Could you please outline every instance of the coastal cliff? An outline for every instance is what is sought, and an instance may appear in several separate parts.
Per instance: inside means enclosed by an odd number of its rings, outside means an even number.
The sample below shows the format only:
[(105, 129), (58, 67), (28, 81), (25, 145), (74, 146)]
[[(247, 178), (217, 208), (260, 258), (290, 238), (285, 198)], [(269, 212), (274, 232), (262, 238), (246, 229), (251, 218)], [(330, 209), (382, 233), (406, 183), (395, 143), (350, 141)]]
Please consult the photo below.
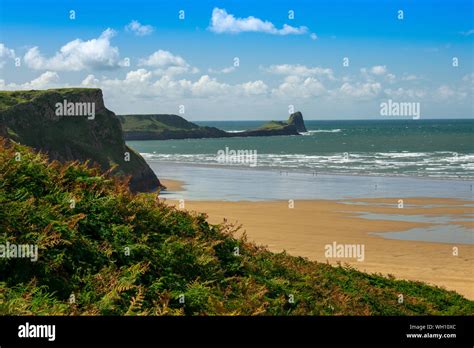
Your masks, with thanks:
[[(120, 122), (113, 112), (105, 107), (101, 89), (68, 88), (64, 89), (21, 91), (0, 91), (0, 135), (48, 154), (50, 160), (57, 160), (61, 162), (77, 160), (81, 162), (98, 163), (103, 170), (108, 170), (113, 166), (112, 174), (120, 176), (130, 176), (129, 188), (133, 191), (152, 191), (161, 187), (161, 183), (142, 157), (127, 146), (124, 141)], [(68, 111), (68, 106), (81, 105), (80, 111), (93, 111), (93, 114), (86, 114), (78, 115)], [(64, 104), (66, 108), (58, 115), (58, 104)], [(74, 111), (74, 106), (69, 111)]]
[(307, 132), (307, 130), (305, 126), (303, 118), (302, 113), (298, 111), (290, 115), (288, 122), (289, 125), (293, 125), (295, 126), (297, 131), (300, 132)]

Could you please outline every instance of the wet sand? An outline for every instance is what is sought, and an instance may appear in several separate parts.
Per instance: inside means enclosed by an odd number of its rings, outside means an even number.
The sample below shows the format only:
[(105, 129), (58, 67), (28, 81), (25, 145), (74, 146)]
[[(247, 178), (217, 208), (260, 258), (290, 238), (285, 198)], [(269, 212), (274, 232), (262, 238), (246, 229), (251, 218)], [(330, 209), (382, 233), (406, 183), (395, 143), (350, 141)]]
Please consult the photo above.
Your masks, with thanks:
[[(211, 223), (222, 223), (225, 217), (229, 222), (243, 225), (239, 233), (245, 232), (249, 240), (268, 247), (272, 251), (278, 252), (286, 250), (289, 254), (306, 257), (312, 260), (323, 262), (348, 264), (362, 271), (372, 273), (390, 274), (402, 279), (421, 281), (456, 291), (468, 298), (474, 299), (474, 245), (388, 239), (371, 233), (403, 231), (413, 228), (433, 226), (433, 223), (380, 220), (370, 220), (359, 217), (357, 213), (393, 214), (402, 215), (449, 216), (455, 224), (473, 229), (472, 221), (455, 221), (468, 217), (472, 218), (474, 207), (464, 206), (473, 202), (452, 199), (415, 198), (403, 200), (404, 209), (398, 208), (398, 201), (394, 199), (361, 199), (340, 201), (330, 200), (303, 200), (294, 202), (294, 208), (289, 208), (288, 201), (240, 202), (206, 201), (185, 201), (185, 210), (208, 213)], [(364, 261), (359, 261), (355, 258), (328, 258), (325, 254), (325, 246), (335, 242), (339, 244), (356, 244), (364, 246)], [(176, 201), (167, 200), (167, 204), (176, 204)], [(457, 257), (453, 248), (457, 248)]]
[(166, 189), (165, 191), (173, 192), (182, 191), (183, 189), (184, 182), (178, 180), (168, 179), (165, 178), (165, 179), (160, 178), (160, 182), (166, 187)]

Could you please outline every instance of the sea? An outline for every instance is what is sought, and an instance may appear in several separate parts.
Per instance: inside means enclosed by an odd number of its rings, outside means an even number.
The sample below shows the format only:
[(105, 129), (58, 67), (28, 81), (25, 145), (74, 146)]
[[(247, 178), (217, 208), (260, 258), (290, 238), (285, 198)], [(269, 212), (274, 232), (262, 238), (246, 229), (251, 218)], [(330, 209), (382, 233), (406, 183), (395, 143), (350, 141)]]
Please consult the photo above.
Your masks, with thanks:
[[(250, 166), (248, 163), (218, 162), (218, 151), (233, 150), (249, 150), (257, 153), (256, 167), (305, 173), (417, 177), (440, 178), (474, 179), (474, 119), (458, 120), (373, 120), (305, 121), (308, 132), (300, 136), (246, 137), (211, 139), (197, 139), (154, 141), (132, 141), (128, 144), (138, 151), (148, 160), (164, 162), (205, 165), (241, 167)], [(194, 123), (205, 126), (211, 126), (235, 133), (260, 126), (266, 121), (210, 121)]]
[[(348, 199), (355, 200), (365, 198), (393, 198), (393, 205), (408, 197), (453, 198), (465, 200), (462, 205), (472, 207), (473, 213), (463, 217), (469, 221), (474, 221), (474, 119), (458, 120), (373, 120), (305, 121), (308, 131), (301, 136), (249, 137), (152, 141), (131, 141), (126, 143), (144, 157), (158, 177), (184, 181), (184, 190), (175, 192), (166, 191), (161, 195), (166, 199), (240, 201), (331, 199), (346, 204)], [(474, 233), (471, 228), (456, 225), (448, 221), (434, 224), (428, 229), (409, 231), (394, 231), (391, 235), (384, 233), (385, 238), (439, 242), (474, 244)], [(265, 121), (210, 121), (194, 123), (205, 126), (211, 126), (235, 133), (261, 126)], [(219, 153), (230, 153), (231, 149), (256, 154), (255, 161), (219, 161)], [(431, 216), (420, 216), (420, 222), (433, 223)], [(399, 215), (402, 221), (408, 221), (406, 216)], [(366, 215), (360, 218), (382, 218)], [(353, 201), (349, 204), (359, 204)]]

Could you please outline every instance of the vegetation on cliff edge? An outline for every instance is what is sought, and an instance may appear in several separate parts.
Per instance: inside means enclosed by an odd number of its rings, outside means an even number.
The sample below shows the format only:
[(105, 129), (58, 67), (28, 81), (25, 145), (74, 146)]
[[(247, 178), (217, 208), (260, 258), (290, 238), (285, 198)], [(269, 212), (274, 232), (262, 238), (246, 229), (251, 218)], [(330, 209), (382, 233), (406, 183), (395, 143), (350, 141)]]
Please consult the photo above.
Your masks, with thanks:
[[(203, 214), (193, 214), (168, 206), (153, 194), (131, 194), (126, 183), (102, 173), (99, 168), (75, 162), (59, 163), (24, 146), (0, 140), (0, 244), (36, 244), (40, 250), (37, 262), (22, 258), (0, 258), (0, 315), (337, 315), (415, 315), (435, 314), (474, 315), (474, 303), (453, 292), (415, 282), (399, 280), (360, 272), (350, 268), (319, 263), (281, 253), (276, 254), (233, 235), (236, 229), (233, 225), (210, 225)], [(403, 294), (404, 302), (399, 304), (399, 294)], [(70, 302), (73, 293), (75, 300)]]

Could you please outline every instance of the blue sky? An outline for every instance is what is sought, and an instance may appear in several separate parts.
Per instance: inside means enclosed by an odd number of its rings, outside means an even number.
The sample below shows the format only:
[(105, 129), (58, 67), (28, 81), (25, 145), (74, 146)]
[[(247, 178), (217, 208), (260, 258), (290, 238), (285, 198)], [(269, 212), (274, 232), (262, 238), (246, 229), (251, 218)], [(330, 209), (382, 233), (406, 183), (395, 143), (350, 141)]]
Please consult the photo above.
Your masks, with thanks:
[[(0, 7), (0, 89), (39, 89), (68, 86), (99, 87), (103, 89), (106, 105), (116, 113), (177, 113), (181, 104), (185, 106), (185, 117), (190, 120), (285, 119), (291, 104), (309, 119), (380, 118), (380, 103), (388, 100), (420, 103), (422, 118), (455, 117), (473, 117), (473, 81), (474, 1), (303, 1), (57, 1), (22, 1), (2, 0)], [(70, 10), (75, 11), (75, 19), (70, 19)], [(349, 66), (343, 66), (343, 59), (348, 58)], [(177, 17), (182, 9), (185, 19)], [(457, 59), (458, 65), (453, 67), (453, 58)], [(294, 18), (289, 18), (290, 11), (294, 11)], [(404, 19), (397, 18), (402, 10)]]

